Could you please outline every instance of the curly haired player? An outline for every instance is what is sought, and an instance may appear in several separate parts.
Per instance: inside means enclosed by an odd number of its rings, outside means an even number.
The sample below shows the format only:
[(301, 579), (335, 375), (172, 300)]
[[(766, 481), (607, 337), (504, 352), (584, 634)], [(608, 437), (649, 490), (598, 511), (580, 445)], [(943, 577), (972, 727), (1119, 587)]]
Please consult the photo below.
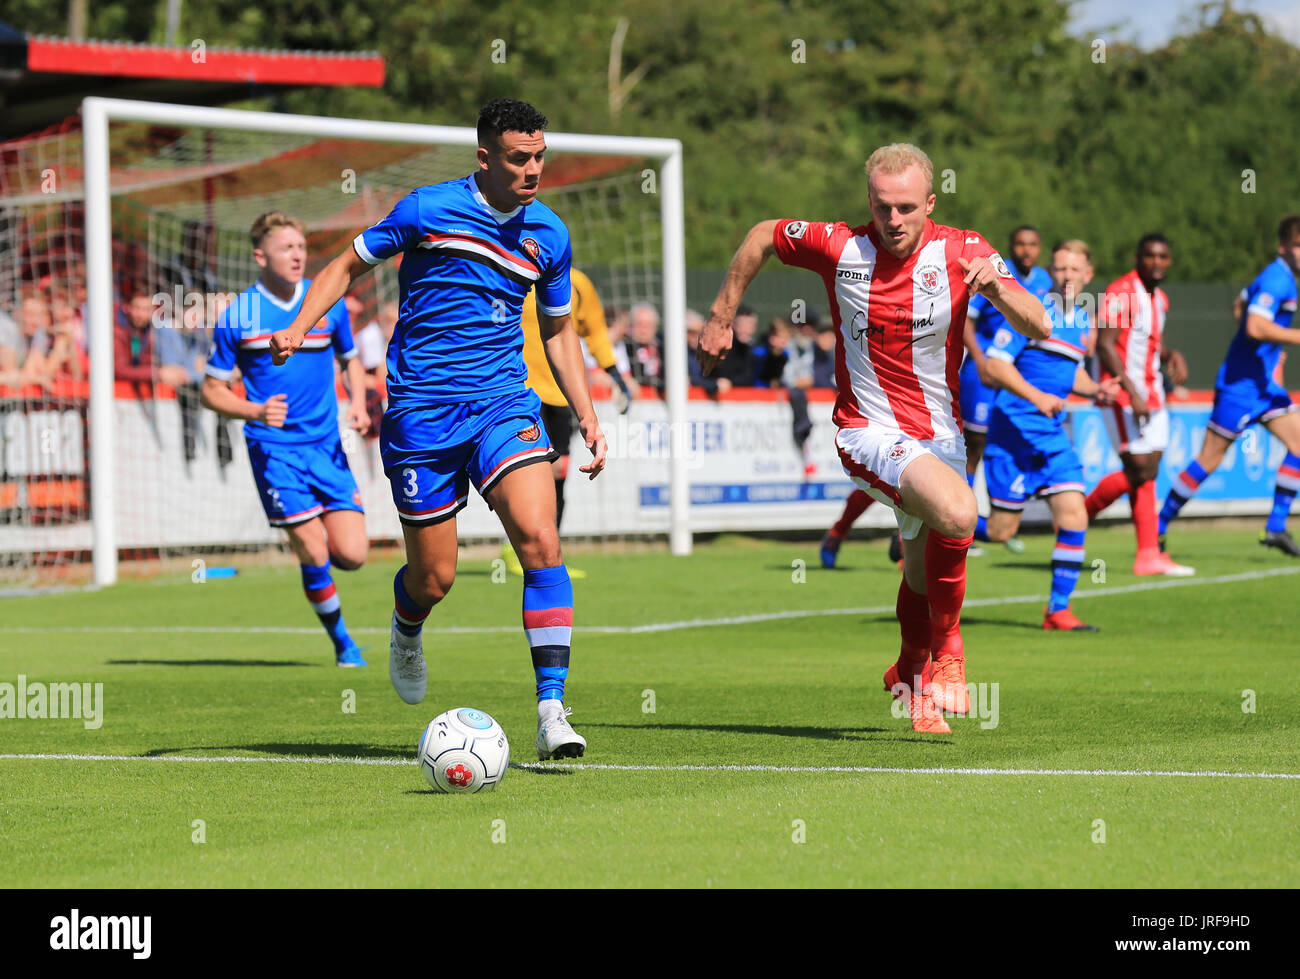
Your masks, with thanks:
[(539, 397), (527, 387), (520, 322), (525, 295), (536, 287), (541, 334), (554, 375), (579, 419), (579, 429), (594, 459), (579, 469), (595, 478), (605, 465), (606, 445), (591, 403), (579, 341), (571, 323), (570, 239), (566, 225), (537, 198), (544, 163), (546, 118), (528, 103), (500, 98), (483, 107), (478, 120), (477, 170), (469, 176), (413, 190), (382, 222), (363, 232), (316, 279), (293, 326), (271, 338), (278, 363), (295, 353), (308, 324), (374, 265), (401, 252), (400, 315), (387, 357), (389, 404), (381, 430), (381, 454), (403, 527), (408, 563), (395, 575), (389, 675), (401, 699), (414, 705), (425, 697), (426, 675), (421, 633), (427, 615), (453, 585), (458, 553), (455, 514), (465, 505), (470, 481), (496, 513), (524, 568), (523, 625), (532, 653), (538, 696), (537, 751), (541, 759), (582, 756), (587, 743), (569, 724), (563, 698), (569, 664), (573, 606), (571, 582), (560, 551), (554, 486), (549, 464), (557, 456), (541, 422)]

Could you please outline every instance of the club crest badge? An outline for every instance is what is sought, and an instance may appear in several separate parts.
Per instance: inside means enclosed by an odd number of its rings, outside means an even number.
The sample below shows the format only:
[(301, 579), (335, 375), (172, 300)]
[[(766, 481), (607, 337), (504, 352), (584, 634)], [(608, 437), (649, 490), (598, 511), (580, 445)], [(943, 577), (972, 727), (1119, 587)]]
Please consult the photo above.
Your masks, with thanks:
[(937, 295), (941, 290), (943, 278), (941, 269), (935, 266), (928, 266), (917, 270), (915, 274), (915, 280), (928, 295)]

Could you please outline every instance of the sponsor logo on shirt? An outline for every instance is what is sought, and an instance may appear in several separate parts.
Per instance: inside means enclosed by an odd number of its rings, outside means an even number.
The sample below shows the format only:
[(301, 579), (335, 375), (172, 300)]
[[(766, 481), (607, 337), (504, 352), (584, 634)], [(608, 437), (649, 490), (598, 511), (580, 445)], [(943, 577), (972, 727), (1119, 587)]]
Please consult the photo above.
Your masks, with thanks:
[(837, 269), (837, 277), (855, 281), (870, 282), (872, 277), (872, 272), (869, 268), (864, 271), (859, 271), (851, 269)]
[(994, 253), (992, 257), (992, 263), (995, 270), (1001, 277), (1008, 278), (1013, 278), (1012, 274), (1005, 262), (999, 254)]
[(1009, 345), (1012, 339), (1012, 332), (1004, 328), (1000, 328), (996, 333), (993, 345), (1004, 348)]
[(526, 237), (520, 242), (525, 251), (535, 260), (539, 257), (540, 252), (540, 248), (537, 242), (532, 237)]
[(1275, 301), (1274, 297), (1270, 294), (1262, 291), (1256, 298), (1255, 303), (1262, 306), (1272, 306)]
[(785, 226), (785, 232), (787, 236), (793, 239), (801, 239), (805, 236), (808, 226), (806, 221), (792, 221)]

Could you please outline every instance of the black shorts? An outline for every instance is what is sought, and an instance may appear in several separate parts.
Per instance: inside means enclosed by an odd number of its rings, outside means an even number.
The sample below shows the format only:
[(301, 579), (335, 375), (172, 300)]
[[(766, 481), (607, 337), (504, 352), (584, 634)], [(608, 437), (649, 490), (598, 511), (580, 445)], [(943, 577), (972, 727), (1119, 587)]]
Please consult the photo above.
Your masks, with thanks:
[(561, 458), (568, 456), (576, 419), (569, 405), (555, 406), (543, 403), (541, 407), (541, 419), (553, 448)]

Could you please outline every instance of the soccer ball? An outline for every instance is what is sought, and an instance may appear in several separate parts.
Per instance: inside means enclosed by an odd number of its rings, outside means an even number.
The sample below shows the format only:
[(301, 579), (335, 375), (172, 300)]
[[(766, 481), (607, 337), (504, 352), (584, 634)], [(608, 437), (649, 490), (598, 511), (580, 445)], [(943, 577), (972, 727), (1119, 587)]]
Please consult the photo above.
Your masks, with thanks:
[(489, 714), (470, 708), (457, 708), (445, 712), (431, 721), (421, 736), (417, 753), (422, 773), (435, 791), (449, 793), (470, 793), (494, 789), (504, 776), (509, 764), (509, 745), (504, 730)]

